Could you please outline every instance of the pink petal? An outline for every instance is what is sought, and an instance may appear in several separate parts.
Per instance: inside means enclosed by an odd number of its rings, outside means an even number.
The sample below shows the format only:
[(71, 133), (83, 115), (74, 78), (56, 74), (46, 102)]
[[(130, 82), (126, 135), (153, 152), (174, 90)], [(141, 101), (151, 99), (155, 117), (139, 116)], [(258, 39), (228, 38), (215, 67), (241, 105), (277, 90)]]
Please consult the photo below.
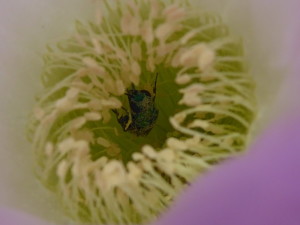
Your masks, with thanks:
[(22, 213), (18, 211), (9, 209), (7, 208), (0, 208), (0, 225), (51, 225), (51, 224), (28, 215), (29, 214)]
[(170, 211), (163, 216), (155, 225), (180, 225), (184, 224), (191, 225), (294, 225), (300, 225), (300, 181), (299, 177), (300, 167), (300, 116), (289, 120), (280, 122), (273, 126), (259, 138), (246, 155), (234, 160), (229, 160), (192, 184), (186, 191), (176, 202)]

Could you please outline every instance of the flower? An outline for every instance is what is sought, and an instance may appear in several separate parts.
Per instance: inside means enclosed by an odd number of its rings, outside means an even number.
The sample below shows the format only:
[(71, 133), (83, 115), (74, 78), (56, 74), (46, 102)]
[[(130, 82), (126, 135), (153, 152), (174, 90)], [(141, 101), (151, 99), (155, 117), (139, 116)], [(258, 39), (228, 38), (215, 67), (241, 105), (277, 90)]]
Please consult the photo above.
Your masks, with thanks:
[(96, 19), (86, 24), (76, 21), (76, 31), (69, 37), (49, 46), (43, 58), (45, 64), (42, 74), (43, 93), (39, 95), (30, 120), (28, 135), (33, 145), (37, 167), (36, 172), (39, 179), (46, 187), (55, 192), (73, 220), (85, 223), (104, 223), (127, 224), (147, 222), (158, 216), (170, 203), (183, 187), (187, 186), (197, 174), (207, 170), (224, 159), (237, 153), (245, 148), (252, 122), (255, 116), (255, 100), (252, 80), (248, 74), (243, 61), (243, 49), (239, 40), (233, 37), (218, 16), (194, 7), (190, 2), (153, 0), (137, 1), (128, 0), (114, 2), (101, 0), (96, 10)]

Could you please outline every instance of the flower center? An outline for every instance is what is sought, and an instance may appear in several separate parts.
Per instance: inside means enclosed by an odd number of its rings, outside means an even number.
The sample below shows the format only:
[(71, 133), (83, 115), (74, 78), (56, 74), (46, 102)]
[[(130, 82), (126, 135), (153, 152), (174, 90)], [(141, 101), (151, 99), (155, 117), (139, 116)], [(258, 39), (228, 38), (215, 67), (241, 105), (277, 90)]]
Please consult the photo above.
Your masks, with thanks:
[[(186, 2), (178, 1), (164, 2), (159, 0), (123, 1), (103, 1), (96, 15), (96, 20), (87, 24), (76, 22), (76, 34), (49, 48), (45, 56), (45, 67), (42, 77), (45, 91), (39, 98), (31, 119), (29, 132), (32, 140), (37, 160), (38, 173), (41, 181), (60, 196), (70, 215), (77, 221), (92, 223), (105, 223), (128, 224), (144, 222), (156, 217), (169, 203), (185, 185), (192, 181), (195, 176), (228, 157), (244, 149), (246, 145), (250, 128), (255, 115), (255, 102), (252, 79), (246, 73), (243, 58), (243, 50), (240, 41), (230, 36), (227, 28), (216, 15), (202, 12)], [(99, 10), (105, 8), (104, 13)]]

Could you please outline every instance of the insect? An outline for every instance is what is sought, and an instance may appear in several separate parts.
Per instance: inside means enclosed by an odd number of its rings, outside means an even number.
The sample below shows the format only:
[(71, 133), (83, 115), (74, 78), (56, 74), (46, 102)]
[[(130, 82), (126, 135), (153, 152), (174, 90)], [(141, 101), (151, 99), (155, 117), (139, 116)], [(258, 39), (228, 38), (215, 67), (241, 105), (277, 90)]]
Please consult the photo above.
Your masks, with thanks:
[(138, 136), (145, 136), (149, 134), (153, 127), (158, 117), (158, 110), (155, 106), (156, 86), (158, 74), (156, 74), (155, 80), (152, 89), (152, 94), (147, 90), (137, 90), (133, 84), (131, 89), (127, 89), (126, 93), (128, 100), (130, 109), (128, 111), (124, 106), (120, 109), (116, 109), (112, 110), (116, 115), (118, 123), (120, 124), (125, 132), (129, 132)]

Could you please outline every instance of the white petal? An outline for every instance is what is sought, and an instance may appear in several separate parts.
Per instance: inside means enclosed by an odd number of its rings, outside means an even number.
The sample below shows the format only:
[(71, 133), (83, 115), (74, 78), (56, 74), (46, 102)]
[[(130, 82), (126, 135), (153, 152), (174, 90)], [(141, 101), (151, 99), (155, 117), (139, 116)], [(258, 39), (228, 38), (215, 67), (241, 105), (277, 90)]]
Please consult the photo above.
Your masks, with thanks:
[(75, 0), (18, 0), (10, 1), (0, 0), (0, 106), (0, 156), (0, 205), (14, 208), (43, 217), (51, 221), (56, 220), (66, 220), (55, 197), (46, 190), (38, 183), (33, 171), (34, 166), (31, 148), (25, 136), (26, 124), (34, 101), (34, 97), (40, 89), (40, 77), (42, 62), (41, 57), (47, 43), (67, 34), (73, 29), (73, 24), (76, 19), (85, 19), (91, 17), (93, 14), (92, 6), (89, 1)]

